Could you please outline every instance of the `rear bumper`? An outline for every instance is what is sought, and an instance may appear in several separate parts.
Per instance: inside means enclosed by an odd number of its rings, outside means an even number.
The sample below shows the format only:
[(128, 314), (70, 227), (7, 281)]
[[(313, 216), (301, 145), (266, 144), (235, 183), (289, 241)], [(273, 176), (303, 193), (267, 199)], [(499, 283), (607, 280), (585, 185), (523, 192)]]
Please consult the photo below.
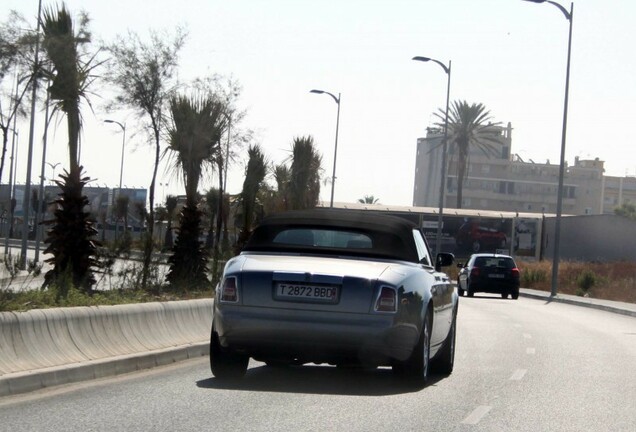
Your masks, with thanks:
[(470, 291), (474, 292), (497, 293), (510, 293), (514, 291), (518, 291), (520, 286), (519, 282), (497, 282), (489, 281), (481, 282), (483, 281), (475, 282), (471, 281), (469, 285)]
[(403, 361), (409, 358), (418, 338), (418, 330), (416, 326), (408, 323), (397, 323), (395, 315), (332, 313), (302, 310), (292, 310), (225, 305), (221, 308), (215, 307), (214, 318), (214, 327), (219, 336), (221, 346), (232, 351), (244, 353), (256, 359), (277, 359), (302, 362), (331, 363), (357, 362), (378, 365), (389, 365), (396, 361)]

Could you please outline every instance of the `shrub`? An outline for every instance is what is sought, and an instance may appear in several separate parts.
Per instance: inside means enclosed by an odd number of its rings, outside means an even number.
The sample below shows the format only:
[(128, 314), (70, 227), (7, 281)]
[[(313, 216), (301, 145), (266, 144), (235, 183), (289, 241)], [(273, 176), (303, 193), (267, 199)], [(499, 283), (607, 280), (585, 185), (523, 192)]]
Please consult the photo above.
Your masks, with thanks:
[(545, 269), (541, 268), (525, 268), (521, 275), (521, 286), (529, 288), (533, 288), (540, 284), (544, 283), (548, 281), (548, 273)]
[(585, 270), (577, 276), (576, 281), (578, 288), (576, 295), (585, 295), (589, 294), (590, 289), (597, 283), (597, 276), (593, 271), (589, 270)]

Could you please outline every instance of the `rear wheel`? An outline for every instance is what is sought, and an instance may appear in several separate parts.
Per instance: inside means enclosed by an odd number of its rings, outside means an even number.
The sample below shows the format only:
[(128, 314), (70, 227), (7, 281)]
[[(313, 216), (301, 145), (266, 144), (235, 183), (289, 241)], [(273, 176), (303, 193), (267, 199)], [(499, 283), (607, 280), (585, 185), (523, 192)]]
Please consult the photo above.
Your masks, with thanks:
[(514, 290), (511, 295), (512, 299), (517, 300), (519, 296), (519, 290), (518, 288)]
[(501, 294), (501, 298), (503, 299), (507, 299), (509, 295), (510, 294), (506, 292), (502, 292)]
[(471, 289), (470, 285), (468, 285), (467, 288), (467, 296), (469, 297), (473, 297), (474, 295), (474, 291), (472, 290)]
[(417, 345), (415, 346), (410, 358), (405, 362), (393, 368), (397, 371), (412, 383), (418, 386), (425, 386), (429, 374), (430, 352), (430, 334), (431, 326), (428, 314), (425, 318)]
[(454, 360), (456, 340), (456, 311), (455, 311), (449, 332), (442, 348), (435, 357), (431, 363), (431, 372), (436, 374), (449, 375), (452, 373), (454, 365)]
[(461, 286), (458, 279), (457, 285), (458, 291), (458, 295), (460, 296), (464, 296), (465, 294), (465, 290), (461, 288)]
[(211, 332), (210, 343), (210, 365), (212, 374), (218, 379), (225, 380), (240, 379), (245, 375), (249, 360), (248, 356), (232, 353), (225, 350), (220, 346), (218, 335), (213, 327)]

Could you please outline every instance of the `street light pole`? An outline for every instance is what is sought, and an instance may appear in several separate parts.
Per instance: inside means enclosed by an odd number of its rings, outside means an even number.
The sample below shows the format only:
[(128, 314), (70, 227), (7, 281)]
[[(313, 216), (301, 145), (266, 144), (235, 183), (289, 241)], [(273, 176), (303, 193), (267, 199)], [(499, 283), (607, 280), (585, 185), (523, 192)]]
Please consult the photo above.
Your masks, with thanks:
[(548, 0), (524, 0), (536, 3), (550, 3), (559, 9), (564, 15), (569, 22), (568, 48), (567, 55), (566, 73), (564, 103), (562, 130), (561, 148), (558, 185), (557, 198), (557, 210), (555, 228), (553, 261), (551, 287), (551, 296), (557, 296), (558, 280), (559, 256), (560, 250), (560, 237), (562, 213), (562, 208), (564, 188), (565, 156), (567, 121), (569, 90), (570, 66), (573, 17), (573, 2), (571, 3), (569, 12), (562, 6), (558, 3)]
[(26, 269), (27, 257), (27, 243), (29, 231), (29, 225), (28, 221), (29, 217), (31, 188), (31, 176), (33, 153), (34, 130), (35, 126), (36, 97), (37, 93), (39, 69), (40, 28), (41, 20), (42, 0), (39, 0), (38, 5), (36, 40), (33, 68), (32, 87), (32, 95), (30, 119), (29, 138), (27, 157), (26, 177), (23, 201), (23, 219), (21, 245), (20, 266), (21, 269)]
[(341, 95), (339, 92), (337, 97), (333, 94), (326, 91), (313, 89), (309, 93), (322, 94), (327, 94), (332, 97), (337, 104), (337, 117), (335, 139), (334, 154), (333, 167), (332, 182), (330, 202), (330, 207), (333, 207), (334, 197), (334, 192), (336, 177), (336, 168), (337, 150), (338, 142), (339, 122)]
[(61, 164), (58, 162), (53, 164), (48, 162), (45, 164), (52, 168), (52, 176), (50, 180), (52, 182), (56, 181), (55, 180), (55, 168)]
[(125, 124), (120, 123), (120, 122), (108, 119), (103, 121), (106, 123), (111, 123), (116, 124), (121, 128), (123, 132), (122, 147), (121, 153), (120, 172), (118, 193), (121, 195), (122, 183), (123, 174), (124, 158), (125, 141), (126, 135), (126, 128)]
[(34, 259), (35, 263), (39, 262), (40, 244), (42, 235), (42, 231), (39, 226), (40, 216), (45, 216), (42, 214), (46, 208), (43, 209), (42, 203), (44, 202), (44, 190), (45, 170), (49, 120), (50, 95), (47, 91), (45, 111), (45, 125), (43, 139), (42, 159), (40, 181), (38, 198), (37, 202), (37, 206), (35, 210), (35, 216), (34, 229), (36, 242), (35, 247), (35, 255)]
[(441, 252), (443, 213), (445, 192), (447, 156), (448, 124), (449, 103), (451, 74), (451, 61), (449, 60), (448, 66), (437, 60), (426, 57), (416, 56), (412, 60), (425, 62), (432, 61), (438, 64), (444, 71), (447, 75), (447, 89), (446, 100), (445, 117), (444, 136), (442, 148), (442, 160), (438, 216), (437, 230), (436, 235), (436, 256)]
[(9, 204), (10, 208), (9, 215), (9, 222), (6, 235), (5, 242), (5, 247), (4, 252), (7, 256), (9, 249), (9, 241), (12, 234), (13, 229), (14, 209), (15, 208), (14, 201), (15, 198), (14, 189), (15, 182), (14, 177), (14, 159), (16, 147), (16, 139), (19, 138), (19, 132), (14, 129), (10, 129), (13, 133), (12, 140), (10, 162), (9, 185), (9, 193), (10, 197)]

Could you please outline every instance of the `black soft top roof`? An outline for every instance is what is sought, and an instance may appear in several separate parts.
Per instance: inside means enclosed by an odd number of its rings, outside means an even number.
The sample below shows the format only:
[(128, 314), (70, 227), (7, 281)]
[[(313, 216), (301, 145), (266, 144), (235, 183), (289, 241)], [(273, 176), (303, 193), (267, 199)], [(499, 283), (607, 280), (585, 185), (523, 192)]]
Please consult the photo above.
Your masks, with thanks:
[[(329, 209), (318, 208), (308, 210), (290, 211), (269, 216), (263, 219), (242, 251), (284, 251), (363, 256), (396, 259), (415, 262), (419, 259), (412, 232), (416, 225), (403, 218), (357, 210)], [(373, 248), (364, 250), (360, 249), (355, 250), (347, 249), (312, 247), (275, 244), (273, 240), (279, 232), (290, 228), (319, 228), (358, 232), (363, 233), (373, 239)]]

